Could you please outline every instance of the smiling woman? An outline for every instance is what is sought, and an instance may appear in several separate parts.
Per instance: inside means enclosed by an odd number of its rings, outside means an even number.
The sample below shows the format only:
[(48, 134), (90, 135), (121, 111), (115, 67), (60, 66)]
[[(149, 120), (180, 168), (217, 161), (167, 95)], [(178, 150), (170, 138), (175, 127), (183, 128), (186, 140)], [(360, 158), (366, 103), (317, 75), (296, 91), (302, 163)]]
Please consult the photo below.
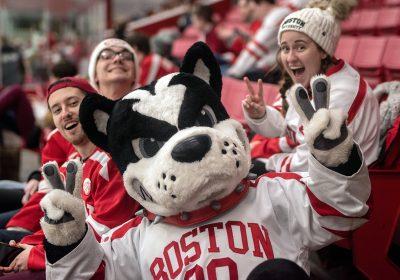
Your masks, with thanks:
[(364, 154), (366, 163), (369, 164), (376, 160), (378, 154), (379, 116), (379, 110), (377, 101), (368, 85), (360, 76), (358, 72), (345, 62), (333, 56), (340, 36), (340, 21), (348, 17), (353, 7), (357, 4), (357, 0), (336, 0), (332, 1), (316, 0), (309, 3), (313, 6), (292, 13), (283, 20), (280, 26), (278, 34), (278, 43), (280, 47), (277, 57), (278, 63), (282, 71), (282, 87), (280, 91), (282, 98), (278, 107), (283, 107), (282, 112), (271, 106), (265, 106), (261, 81), (258, 90), (253, 89), (248, 82), (249, 94), (243, 102), (243, 106), (247, 123), (257, 133), (269, 138), (275, 138), (275, 140), (260, 142), (254, 145), (252, 149), (273, 151), (274, 155), (270, 154), (264, 158), (260, 156), (257, 160), (266, 168), (262, 171), (275, 171), (279, 172), (296, 171), (308, 171), (308, 166), (307, 156), (309, 152), (305, 145), (304, 136), (298, 115), (285, 99), (291, 87), (295, 84), (300, 84), (308, 91), (309, 97), (314, 104), (317, 97), (312, 95), (313, 89), (310, 90), (310, 84), (317, 75), (326, 75), (330, 81), (330, 108), (337, 108), (347, 113), (347, 120), (349, 127)]

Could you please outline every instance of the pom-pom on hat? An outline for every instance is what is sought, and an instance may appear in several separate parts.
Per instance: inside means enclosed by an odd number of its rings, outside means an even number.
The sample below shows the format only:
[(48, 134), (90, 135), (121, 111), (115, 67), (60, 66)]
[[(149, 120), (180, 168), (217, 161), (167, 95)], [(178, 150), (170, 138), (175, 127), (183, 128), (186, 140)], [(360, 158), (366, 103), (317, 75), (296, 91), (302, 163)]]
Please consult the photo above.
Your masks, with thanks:
[(308, 5), (308, 7), (294, 12), (288, 15), (281, 23), (278, 35), (278, 41), (281, 46), (281, 37), (283, 32), (288, 31), (296, 31), (301, 32), (307, 35), (325, 51), (328, 55), (333, 56), (335, 51), (341, 34), (340, 21), (346, 19), (351, 12), (352, 8), (356, 6), (358, 2), (357, 0), (334, 0), (330, 1), (326, 0), (311, 0)]
[(78, 88), (88, 94), (97, 94), (97, 91), (91, 86), (87, 80), (81, 78), (73, 77), (65, 77), (52, 83), (48, 88), (46, 97), (48, 102), (48, 100), (51, 94), (60, 89), (68, 87)]
[(99, 89), (95, 79), (96, 66), (98, 58), (100, 54), (103, 50), (108, 48), (115, 47), (122, 48), (127, 50), (132, 54), (134, 58), (135, 72), (135, 82), (132, 86), (132, 91), (136, 87), (138, 78), (138, 63), (136, 54), (130, 44), (123, 40), (115, 38), (110, 38), (102, 41), (95, 47), (91, 54), (89, 62), (88, 71), (89, 80), (92, 87), (98, 91)]

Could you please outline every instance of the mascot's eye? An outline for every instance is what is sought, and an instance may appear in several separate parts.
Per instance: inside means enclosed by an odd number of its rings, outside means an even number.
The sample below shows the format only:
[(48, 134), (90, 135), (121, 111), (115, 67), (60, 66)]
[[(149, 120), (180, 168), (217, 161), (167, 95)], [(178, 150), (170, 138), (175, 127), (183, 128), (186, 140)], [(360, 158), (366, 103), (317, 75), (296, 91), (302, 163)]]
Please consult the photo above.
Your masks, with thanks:
[(133, 149), (136, 155), (140, 158), (149, 158), (154, 156), (160, 149), (164, 144), (166, 142), (158, 141), (154, 140), (156, 139), (150, 138), (140, 138), (132, 141), (132, 143)]
[(216, 116), (210, 106), (206, 105), (201, 109), (200, 113), (195, 122), (195, 126), (202, 126), (213, 127), (217, 122)]

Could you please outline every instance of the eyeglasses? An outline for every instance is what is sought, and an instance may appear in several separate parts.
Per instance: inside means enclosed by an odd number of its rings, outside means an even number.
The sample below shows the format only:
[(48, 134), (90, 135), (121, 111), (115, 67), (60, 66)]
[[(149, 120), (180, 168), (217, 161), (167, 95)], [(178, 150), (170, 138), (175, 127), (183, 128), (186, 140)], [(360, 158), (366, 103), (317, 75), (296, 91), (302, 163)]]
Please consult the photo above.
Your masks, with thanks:
[(105, 49), (100, 53), (99, 58), (103, 60), (110, 60), (114, 58), (114, 57), (118, 55), (121, 60), (130, 61), (134, 61), (134, 58), (132, 53), (126, 50), (123, 50), (119, 52), (116, 52), (110, 49)]

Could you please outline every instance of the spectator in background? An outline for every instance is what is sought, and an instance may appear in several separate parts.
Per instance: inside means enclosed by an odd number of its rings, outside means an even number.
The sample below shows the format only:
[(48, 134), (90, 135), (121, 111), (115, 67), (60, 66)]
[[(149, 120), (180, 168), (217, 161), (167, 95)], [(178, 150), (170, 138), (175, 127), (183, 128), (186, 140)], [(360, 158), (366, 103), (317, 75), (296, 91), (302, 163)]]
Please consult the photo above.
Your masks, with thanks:
[(3, 131), (6, 130), (12, 131), (22, 138), (23, 142), (23, 146), (30, 148), (38, 148), (32, 146), (30, 141), (33, 136), (35, 127), (35, 117), (30, 103), (25, 93), (22, 88), (25, 76), (25, 71), (22, 54), (20, 53), (19, 49), (9, 43), (9, 41), (4, 37), (0, 37), (1, 43), (1, 49), (0, 60), (1, 64), (0, 97), (0, 147), (3, 143)]
[(191, 18), (192, 24), (201, 34), (201, 40), (205, 42), (210, 48), (217, 57), (228, 51), (228, 50), (223, 40), (219, 38), (218, 34), (216, 30), (216, 25), (213, 19), (213, 11), (210, 6), (200, 5), (194, 5), (191, 12)]
[(277, 37), (279, 26), (282, 21), (291, 11), (290, 7), (279, 6), (275, 0), (249, 0), (253, 13), (254, 19), (263, 21), (261, 26), (251, 40), (240, 54), (233, 65), (227, 70), (227, 75), (240, 78), (247, 75), (252, 80), (256, 80), (265, 76), (265, 73), (270, 70), (276, 63), (276, 55), (279, 48), (277, 41)]
[(29, 145), (31, 137), (34, 133), (35, 125), (35, 118), (32, 107), (25, 93), (20, 85), (12, 85), (6, 87), (0, 91), (0, 147), (3, 143), (2, 134), (3, 130), (7, 130), (11, 131), (15, 133), (22, 138), (23, 142), (23, 146), (30, 148), (37, 148)]
[(232, 30), (232, 28), (226, 28), (219, 26), (218, 29), (219, 38), (223, 38), (230, 51), (234, 54), (235, 57), (239, 56), (240, 52), (244, 49), (246, 45), (251, 39), (257, 31), (261, 25), (262, 21), (259, 19), (254, 19), (253, 12), (254, 5), (250, 5), (250, 0), (239, 0), (237, 4), (239, 11), (240, 18), (243, 23), (249, 23), (248, 33), (243, 30), (236, 28)]
[(3, 87), (17, 84), (22, 85), (24, 81), (25, 75), (25, 69), (22, 55), (19, 49), (11, 44), (6, 37), (0, 37), (1, 42), (0, 47), (1, 45), (1, 52), (0, 56), (1, 66), (2, 73), (1, 71), (0, 89), (2, 85)]
[(122, 40), (114, 38), (110, 38), (102, 41), (94, 49), (90, 57), (88, 71), (89, 80), (92, 86), (102, 95), (112, 100), (116, 100), (124, 96), (137, 87), (138, 81), (138, 62), (135, 51), (133, 49), (128, 43)]
[(65, 77), (73, 77), (77, 75), (78, 74), (78, 70), (75, 64), (67, 60), (61, 60), (61, 61), (52, 66), (51, 71), (50, 78), (49, 82), (52, 83), (55, 81)]
[(172, 73), (178, 71), (177, 66), (167, 59), (162, 57), (159, 55), (151, 52), (149, 38), (143, 34), (137, 33), (127, 38), (127, 42), (131, 45), (136, 52), (139, 66), (139, 84), (142, 86), (146, 85), (159, 78), (167, 74)]

